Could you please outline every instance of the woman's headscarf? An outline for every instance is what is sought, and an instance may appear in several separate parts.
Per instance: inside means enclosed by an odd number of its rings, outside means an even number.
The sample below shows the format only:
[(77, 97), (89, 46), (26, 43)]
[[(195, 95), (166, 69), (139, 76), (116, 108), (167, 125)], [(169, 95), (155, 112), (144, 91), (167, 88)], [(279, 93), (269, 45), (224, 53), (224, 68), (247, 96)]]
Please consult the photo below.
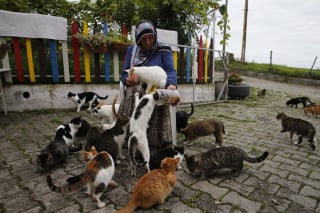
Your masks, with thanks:
[[(136, 25), (135, 34), (136, 44), (133, 49), (131, 61), (131, 66), (141, 66), (146, 63), (147, 63), (149, 59), (150, 59), (156, 48), (157, 40), (157, 34), (156, 29), (152, 22), (150, 21), (145, 20), (140, 22)], [(155, 42), (153, 48), (150, 50), (144, 50), (141, 46), (141, 40), (148, 35), (153, 35), (154, 37)]]

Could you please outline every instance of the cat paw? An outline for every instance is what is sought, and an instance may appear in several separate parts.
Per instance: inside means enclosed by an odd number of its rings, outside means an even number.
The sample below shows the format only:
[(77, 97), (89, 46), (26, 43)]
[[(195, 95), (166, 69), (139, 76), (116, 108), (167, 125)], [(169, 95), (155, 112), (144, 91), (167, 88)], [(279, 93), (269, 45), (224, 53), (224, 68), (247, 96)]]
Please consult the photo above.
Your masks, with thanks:
[(98, 202), (97, 204), (98, 208), (102, 208), (106, 206), (106, 203), (102, 202)]
[(295, 145), (299, 144), (299, 141), (295, 141), (294, 143)]
[(119, 155), (119, 157), (122, 161), (123, 160), (127, 158), (123, 155)]

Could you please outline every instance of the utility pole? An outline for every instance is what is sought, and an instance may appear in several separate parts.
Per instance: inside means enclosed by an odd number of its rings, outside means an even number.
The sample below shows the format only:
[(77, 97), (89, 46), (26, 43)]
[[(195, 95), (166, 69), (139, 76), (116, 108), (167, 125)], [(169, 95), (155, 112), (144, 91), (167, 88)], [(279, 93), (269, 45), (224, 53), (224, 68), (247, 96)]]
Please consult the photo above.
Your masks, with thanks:
[(243, 31), (242, 43), (241, 56), (240, 61), (241, 63), (245, 63), (245, 59), (246, 45), (246, 39), (247, 25), (247, 21), (248, 5), (248, 0), (245, 0), (244, 16)]

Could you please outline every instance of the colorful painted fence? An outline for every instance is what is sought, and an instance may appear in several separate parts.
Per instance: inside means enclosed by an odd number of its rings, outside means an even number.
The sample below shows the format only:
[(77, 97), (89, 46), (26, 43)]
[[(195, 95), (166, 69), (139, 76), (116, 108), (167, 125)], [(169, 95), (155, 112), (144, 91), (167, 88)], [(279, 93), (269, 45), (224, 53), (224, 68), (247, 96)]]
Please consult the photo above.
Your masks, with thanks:
[[(13, 84), (32, 83), (95, 83), (107, 82), (108, 83), (119, 82), (125, 53), (125, 49), (113, 49), (110, 45), (107, 52), (102, 54), (94, 53), (90, 53), (87, 49), (80, 46), (78, 40), (74, 35), (79, 31), (77, 20), (74, 20), (71, 26), (71, 35), (67, 36), (67, 22), (64, 18), (32, 14), (16, 13), (0, 10), (0, 20), (5, 19), (8, 25), (17, 27), (10, 28), (10, 31), (3, 29), (9, 29), (9, 26), (0, 26), (0, 36), (11, 43), (11, 48), (8, 59), (12, 72)], [(213, 41), (208, 39), (204, 43), (201, 36), (198, 46), (170, 44), (172, 46), (176, 46), (174, 53), (174, 58), (175, 64), (178, 74), (179, 83), (201, 82), (205, 83), (213, 81), (214, 60)], [(108, 27), (107, 23), (103, 23), (103, 34), (108, 35)], [(89, 33), (86, 23), (83, 23), (83, 33)], [(125, 26), (121, 31), (126, 35), (127, 33)], [(35, 31), (29, 31), (25, 29), (35, 28)], [(41, 24), (37, 23), (37, 20), (41, 20)], [(12, 20), (17, 21), (12, 24)], [(14, 15), (15, 19), (11, 19)], [(216, 53), (221, 54), (217, 50)], [(194, 64), (198, 64), (197, 68)]]

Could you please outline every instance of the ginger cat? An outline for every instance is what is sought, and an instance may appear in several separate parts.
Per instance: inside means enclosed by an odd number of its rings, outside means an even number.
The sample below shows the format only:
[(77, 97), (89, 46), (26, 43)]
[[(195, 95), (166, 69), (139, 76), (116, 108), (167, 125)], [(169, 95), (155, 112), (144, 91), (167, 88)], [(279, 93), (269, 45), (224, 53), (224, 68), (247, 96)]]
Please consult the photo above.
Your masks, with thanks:
[(176, 183), (176, 170), (179, 163), (179, 158), (173, 159), (175, 158), (166, 158), (162, 160), (161, 169), (157, 169), (153, 170), (141, 177), (135, 185), (134, 190), (130, 199), (128, 203), (121, 209), (115, 213), (129, 213), (134, 212), (135, 209), (139, 207), (146, 209), (151, 207), (155, 205), (164, 203), (166, 198), (172, 193), (173, 187)]

